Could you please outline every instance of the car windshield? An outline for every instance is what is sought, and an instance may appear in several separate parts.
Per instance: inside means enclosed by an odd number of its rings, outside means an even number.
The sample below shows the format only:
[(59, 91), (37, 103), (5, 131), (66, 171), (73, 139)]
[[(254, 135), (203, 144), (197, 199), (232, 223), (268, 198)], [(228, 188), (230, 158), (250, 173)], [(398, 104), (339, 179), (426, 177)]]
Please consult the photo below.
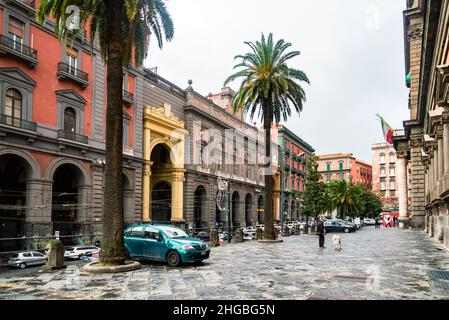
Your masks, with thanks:
[(158, 228), (161, 229), (167, 237), (171, 239), (174, 238), (185, 238), (190, 237), (182, 230), (177, 228), (165, 226), (161, 227)]

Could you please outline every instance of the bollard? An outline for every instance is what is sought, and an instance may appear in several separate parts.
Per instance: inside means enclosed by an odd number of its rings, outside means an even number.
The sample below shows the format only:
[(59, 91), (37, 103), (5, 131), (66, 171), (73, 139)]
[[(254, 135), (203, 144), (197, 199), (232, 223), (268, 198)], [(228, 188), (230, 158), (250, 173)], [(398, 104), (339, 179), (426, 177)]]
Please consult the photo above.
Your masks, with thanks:
[(218, 232), (217, 228), (210, 228), (210, 237), (209, 246), (213, 247), (221, 245), (219, 243), (219, 239)]
[(263, 240), (263, 234), (264, 230), (263, 232), (262, 228), (258, 227), (256, 229), (256, 240)]
[(243, 229), (241, 228), (237, 228), (235, 231), (235, 242), (238, 243), (242, 242), (244, 241), (243, 236)]
[(43, 268), (44, 271), (49, 271), (62, 269), (66, 268), (66, 265), (64, 265), (64, 248), (62, 242), (59, 240), (50, 240), (46, 246), (46, 252), (48, 259), (46, 264)]

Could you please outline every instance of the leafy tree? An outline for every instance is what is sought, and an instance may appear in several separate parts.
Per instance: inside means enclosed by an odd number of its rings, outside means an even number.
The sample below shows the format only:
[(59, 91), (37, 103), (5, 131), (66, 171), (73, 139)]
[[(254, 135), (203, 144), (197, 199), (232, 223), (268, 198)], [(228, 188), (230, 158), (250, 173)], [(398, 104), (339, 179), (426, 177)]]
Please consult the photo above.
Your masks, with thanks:
[(382, 211), (383, 204), (378, 196), (370, 190), (364, 187), (362, 187), (361, 201), (362, 201), (364, 209), (362, 213), (361, 218), (367, 217), (368, 218), (377, 218)]
[(329, 211), (337, 210), (337, 216), (342, 219), (346, 217), (351, 217), (353, 218), (361, 213), (364, 209), (364, 205), (361, 198), (363, 192), (362, 188), (344, 180), (337, 180), (328, 182), (327, 186), (329, 194), (329, 200), (328, 207)]
[[(167, 41), (172, 40), (174, 31), (173, 23), (163, 0), (42, 0), (37, 10), (37, 19), (42, 25), (50, 15), (55, 20), (55, 30), (61, 40), (73, 39), (88, 27), (90, 32), (90, 40), (92, 48), (97, 38), (104, 62), (108, 64), (107, 69), (107, 90), (106, 135), (106, 157), (103, 210), (103, 241), (101, 253), (102, 262), (122, 264), (126, 258), (126, 254), (123, 241), (124, 216), (123, 209), (122, 163), (122, 152), (123, 106), (122, 95), (123, 67), (132, 62), (136, 65), (142, 64), (147, 52), (150, 36), (154, 35), (158, 41), (159, 47), (162, 47), (164, 36)], [(75, 6), (80, 9), (79, 14), (79, 27), (72, 30), (68, 26), (73, 18), (73, 11), (70, 6)]]
[(328, 206), (327, 205), (328, 198), (326, 186), (321, 180), (322, 176), (318, 171), (317, 157), (313, 155), (309, 157), (306, 168), (307, 168), (304, 190), (300, 195), (300, 205), (298, 210), (300, 214), (306, 216), (306, 230), (308, 227), (308, 223), (309, 217), (314, 217), (316, 220), (320, 214), (326, 212)]
[[(266, 167), (270, 169), (271, 161), (271, 130), (273, 122), (279, 123), (282, 117), (285, 122), (291, 114), (291, 104), (298, 113), (302, 110), (306, 97), (305, 93), (299, 82), (309, 83), (309, 80), (304, 72), (291, 68), (286, 64), (289, 60), (299, 55), (299, 51), (285, 52), (292, 44), (279, 39), (275, 44), (271, 32), (266, 40), (263, 34), (260, 41), (244, 43), (250, 47), (251, 51), (243, 55), (238, 55), (234, 58), (241, 61), (233, 67), (242, 69), (231, 76), (224, 82), (224, 86), (239, 78), (244, 78), (232, 101), (232, 106), (234, 113), (242, 109), (245, 115), (249, 113), (252, 120), (256, 112), (263, 123), (265, 134), (265, 145), (267, 160)], [(265, 178), (265, 194), (264, 213), (265, 225), (264, 238), (269, 239), (275, 239), (273, 224), (272, 201), (273, 186), (272, 181), (272, 172), (266, 173)]]

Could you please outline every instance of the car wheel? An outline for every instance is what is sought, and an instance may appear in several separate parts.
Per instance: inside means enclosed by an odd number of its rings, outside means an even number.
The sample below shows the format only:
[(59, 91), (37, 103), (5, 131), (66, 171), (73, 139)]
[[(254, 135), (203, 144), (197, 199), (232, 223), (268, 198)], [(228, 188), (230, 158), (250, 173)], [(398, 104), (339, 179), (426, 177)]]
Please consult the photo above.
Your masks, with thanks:
[(125, 248), (125, 250), (126, 260), (130, 260), (130, 255), (128, 249)]
[(178, 266), (181, 262), (181, 258), (178, 252), (171, 250), (167, 255), (167, 261), (170, 266), (174, 267)]
[(350, 230), (347, 228), (345, 228), (344, 231), (345, 233), (349, 233)]
[(26, 267), (26, 263), (21, 263), (19, 266), (20, 269), (25, 269)]

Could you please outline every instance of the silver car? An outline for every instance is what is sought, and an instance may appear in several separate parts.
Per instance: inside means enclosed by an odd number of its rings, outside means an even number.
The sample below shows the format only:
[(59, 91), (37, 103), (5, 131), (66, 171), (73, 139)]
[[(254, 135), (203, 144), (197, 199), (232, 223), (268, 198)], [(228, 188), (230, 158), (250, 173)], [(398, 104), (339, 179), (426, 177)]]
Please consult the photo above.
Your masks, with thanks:
[(42, 265), (46, 263), (47, 258), (48, 257), (43, 254), (39, 252), (35, 251), (26, 251), (24, 252), (16, 253), (9, 259), (8, 264), (11, 267), (17, 267), (23, 269), (29, 266)]

